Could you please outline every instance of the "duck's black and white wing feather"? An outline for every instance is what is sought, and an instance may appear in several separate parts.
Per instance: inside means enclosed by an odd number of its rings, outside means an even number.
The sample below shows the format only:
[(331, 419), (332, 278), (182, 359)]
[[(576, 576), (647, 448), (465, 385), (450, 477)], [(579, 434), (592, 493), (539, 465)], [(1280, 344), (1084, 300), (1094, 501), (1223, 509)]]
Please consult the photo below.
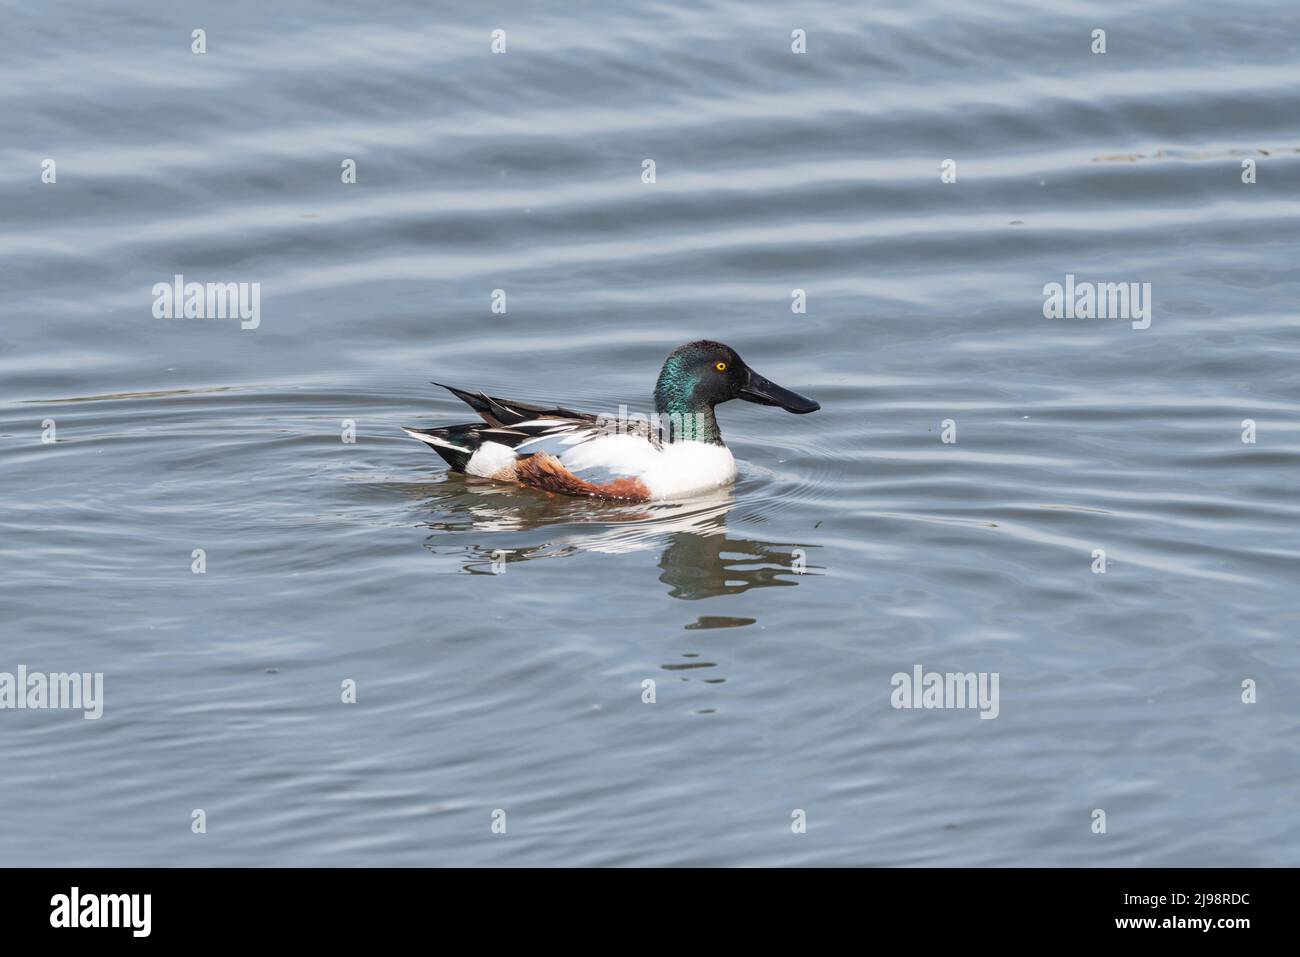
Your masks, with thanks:
[(578, 445), (612, 435), (629, 434), (659, 445), (647, 422), (611, 419), (561, 407), (544, 407), (434, 383), (445, 388), (479, 414), (485, 424), (463, 424), (431, 429), (404, 428), (407, 434), (431, 446), (454, 470), (486, 475), (485, 468), (495, 471), (508, 460), (502, 453), (507, 450), (516, 456), (545, 452), (557, 455)]

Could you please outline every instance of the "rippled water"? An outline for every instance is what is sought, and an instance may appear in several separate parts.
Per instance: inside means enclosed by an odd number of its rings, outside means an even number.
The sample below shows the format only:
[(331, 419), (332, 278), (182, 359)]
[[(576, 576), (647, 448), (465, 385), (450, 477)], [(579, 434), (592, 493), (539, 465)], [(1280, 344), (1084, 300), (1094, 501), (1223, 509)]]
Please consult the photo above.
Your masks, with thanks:
[[(5, 53), (0, 62), (0, 670), (104, 672), (104, 718), (49, 711), (0, 711), (0, 864), (1300, 864), (1297, 469), (1299, 465), (1300, 7), (1288, 2), (880, 4), (420, 4), (0, 4)], [(601, 412), (645, 402), (667, 351), (703, 335), (729, 342), (760, 372), (823, 403), (810, 417), (732, 403), (719, 416), (742, 473), (734, 490), (689, 502), (637, 508), (561, 500), (468, 482), (398, 430), (467, 419), (431, 379)], [(1000, 674), (1000, 714), (893, 709), (890, 676), (923, 668)], [(152, 285), (186, 280), (261, 283), (261, 323), (154, 319)], [(1153, 323), (1043, 318), (1043, 285), (1078, 280), (1152, 283)], [(1092, 29), (1106, 29), (1107, 53), (1090, 53)], [(207, 54), (191, 53), (192, 29), (206, 29)], [(791, 53), (791, 30), (806, 30), (807, 54)], [(791, 313), (791, 290), (806, 290), (807, 314)]]

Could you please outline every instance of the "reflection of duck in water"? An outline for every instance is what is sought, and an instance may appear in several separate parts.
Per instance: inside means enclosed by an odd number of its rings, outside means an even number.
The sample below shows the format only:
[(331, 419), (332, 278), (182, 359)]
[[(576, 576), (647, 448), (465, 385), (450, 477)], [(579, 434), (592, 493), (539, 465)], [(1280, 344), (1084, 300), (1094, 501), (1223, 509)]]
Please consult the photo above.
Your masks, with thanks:
[(455, 471), (567, 495), (627, 502), (648, 502), (682, 497), (732, 484), (736, 475), (733, 456), (722, 440), (714, 410), (719, 403), (738, 398), (803, 414), (820, 409), (819, 403), (778, 386), (750, 369), (733, 349), (720, 343), (703, 340), (681, 346), (666, 359), (654, 390), (656, 421), (603, 417), (562, 408), (544, 408), (446, 386), (480, 415), (485, 422), (426, 430), (404, 429), (409, 435), (430, 445)]
[(659, 580), (669, 586), (672, 598), (695, 599), (743, 592), (752, 588), (796, 584), (796, 547), (743, 539), (728, 538), (720, 528), (715, 534), (703, 535), (681, 532), (673, 534), (659, 561), (662, 572)]
[[(795, 546), (729, 537), (726, 533), (726, 517), (735, 500), (729, 487), (681, 502), (628, 505), (609, 504), (594, 511), (588, 503), (566, 498), (516, 496), (503, 487), (489, 484), (471, 485), (455, 480), (435, 486), (419, 486), (412, 489), (423, 497), (437, 487), (436, 499), (428, 502), (442, 514), (427, 525), (439, 532), (429, 542), (450, 545), (457, 536), (473, 534), (464, 563), (465, 571), (490, 574), (504, 564), (584, 553), (620, 554), (662, 548), (658, 564), (662, 572), (658, 580), (669, 586), (672, 597), (691, 599), (742, 592), (751, 588), (797, 584)], [(492, 533), (486, 540), (473, 533)]]

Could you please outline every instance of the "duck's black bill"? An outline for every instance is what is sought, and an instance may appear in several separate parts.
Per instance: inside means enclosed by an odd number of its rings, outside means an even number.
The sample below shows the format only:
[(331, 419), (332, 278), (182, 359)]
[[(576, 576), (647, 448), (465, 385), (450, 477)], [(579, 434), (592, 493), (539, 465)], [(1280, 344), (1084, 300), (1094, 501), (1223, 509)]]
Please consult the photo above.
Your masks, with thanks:
[(749, 382), (739, 390), (738, 397), (748, 401), (760, 404), (780, 407), (792, 413), (799, 414), (811, 413), (820, 409), (819, 403), (774, 383), (751, 370)]

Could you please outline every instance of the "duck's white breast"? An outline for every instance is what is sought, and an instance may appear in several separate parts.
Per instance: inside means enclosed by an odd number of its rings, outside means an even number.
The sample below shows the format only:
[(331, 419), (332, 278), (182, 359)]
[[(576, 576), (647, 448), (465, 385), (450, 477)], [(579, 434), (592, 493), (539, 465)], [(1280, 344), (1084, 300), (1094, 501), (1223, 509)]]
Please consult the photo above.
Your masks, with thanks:
[(643, 438), (629, 435), (612, 435), (581, 443), (563, 452), (559, 458), (567, 468), (578, 474), (588, 470), (605, 472), (612, 476), (640, 478), (655, 499), (684, 497), (732, 483), (736, 476), (735, 462), (730, 450), (724, 446), (698, 442), (677, 442), (657, 448)]

